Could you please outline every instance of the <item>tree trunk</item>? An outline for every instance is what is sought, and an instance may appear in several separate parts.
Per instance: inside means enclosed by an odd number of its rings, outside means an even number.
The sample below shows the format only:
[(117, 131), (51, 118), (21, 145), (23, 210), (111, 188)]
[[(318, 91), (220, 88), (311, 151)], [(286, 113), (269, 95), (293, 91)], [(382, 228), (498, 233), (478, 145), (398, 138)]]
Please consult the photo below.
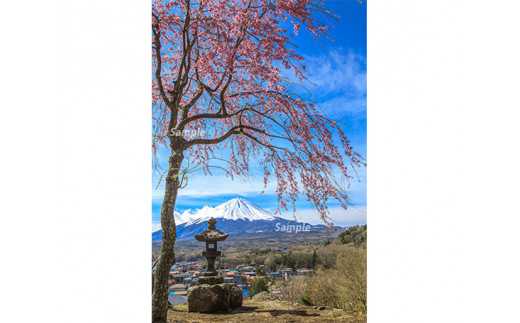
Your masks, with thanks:
[(165, 193), (161, 211), (162, 242), (159, 259), (156, 269), (152, 299), (152, 319), (153, 323), (167, 323), (169, 285), (168, 287), (168, 281), (170, 269), (175, 263), (175, 257), (174, 248), (176, 240), (176, 226), (174, 216), (174, 208), (179, 187), (179, 170), (184, 157), (182, 150), (172, 149), (172, 153), (169, 159), (169, 167), (167, 175), (165, 179)]

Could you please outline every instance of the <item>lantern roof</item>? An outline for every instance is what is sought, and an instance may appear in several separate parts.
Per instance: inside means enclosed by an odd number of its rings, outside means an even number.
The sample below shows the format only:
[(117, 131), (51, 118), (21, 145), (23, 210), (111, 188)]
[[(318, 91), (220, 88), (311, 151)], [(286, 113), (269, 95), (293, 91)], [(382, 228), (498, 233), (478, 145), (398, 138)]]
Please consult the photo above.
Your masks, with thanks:
[(212, 241), (224, 241), (228, 236), (228, 234), (224, 233), (219, 230), (216, 229), (216, 225), (217, 221), (212, 217), (208, 220), (208, 229), (194, 236), (197, 241), (202, 241), (200, 242), (207, 241), (205, 242)]

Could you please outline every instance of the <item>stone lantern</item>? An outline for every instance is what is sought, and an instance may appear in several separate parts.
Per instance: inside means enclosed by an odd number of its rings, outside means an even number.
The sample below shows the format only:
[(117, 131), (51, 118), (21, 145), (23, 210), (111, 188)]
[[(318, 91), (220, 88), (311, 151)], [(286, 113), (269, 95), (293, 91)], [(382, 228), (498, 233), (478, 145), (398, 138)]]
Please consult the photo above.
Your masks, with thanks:
[(206, 242), (206, 251), (201, 254), (207, 259), (208, 266), (202, 278), (201, 276), (198, 280), (198, 285), (207, 284), (211, 285), (223, 283), (223, 277), (219, 276), (218, 275), (214, 267), (215, 261), (217, 257), (221, 255), (221, 251), (217, 251), (217, 241), (224, 241), (228, 236), (228, 235), (216, 229), (216, 221), (212, 216), (208, 221), (208, 229), (203, 231), (199, 234), (195, 235), (195, 240), (202, 242)]
[(223, 277), (219, 276), (214, 267), (216, 257), (221, 255), (221, 252), (217, 250), (217, 242), (225, 240), (229, 235), (216, 229), (216, 221), (212, 216), (208, 221), (208, 228), (199, 234), (195, 235), (196, 240), (202, 242), (206, 242), (206, 251), (201, 254), (207, 259), (208, 266), (202, 277), (199, 277), (197, 285), (190, 288), (187, 293), (188, 311), (195, 312), (207, 313), (234, 308), (242, 306), (242, 290), (234, 284), (223, 283)]

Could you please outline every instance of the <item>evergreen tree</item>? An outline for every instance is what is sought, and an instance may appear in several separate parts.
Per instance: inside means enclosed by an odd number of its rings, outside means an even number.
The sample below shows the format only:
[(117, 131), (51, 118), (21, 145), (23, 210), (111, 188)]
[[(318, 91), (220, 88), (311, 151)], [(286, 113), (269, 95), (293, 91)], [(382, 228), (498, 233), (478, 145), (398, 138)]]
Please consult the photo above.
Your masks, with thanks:
[(314, 249), (314, 250), (311, 261), (311, 267), (314, 269), (316, 267), (318, 259), (316, 251), (316, 249)]
[(326, 246), (330, 244), (331, 242), (329, 238), (328, 237), (324, 244), (324, 246)]

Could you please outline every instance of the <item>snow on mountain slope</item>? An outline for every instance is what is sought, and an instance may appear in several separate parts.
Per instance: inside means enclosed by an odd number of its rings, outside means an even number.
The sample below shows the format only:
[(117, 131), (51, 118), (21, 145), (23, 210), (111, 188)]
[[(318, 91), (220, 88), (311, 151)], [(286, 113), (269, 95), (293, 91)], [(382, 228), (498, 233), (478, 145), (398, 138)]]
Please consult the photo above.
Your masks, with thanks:
[(242, 198), (235, 198), (214, 208), (205, 205), (202, 209), (198, 209), (194, 211), (191, 210), (187, 210), (180, 214), (176, 212), (175, 216), (177, 224), (187, 223), (188, 224), (195, 224), (205, 222), (211, 217), (229, 220), (249, 220), (247, 221), (264, 220), (271, 221), (276, 219), (276, 217), (254, 204)]

